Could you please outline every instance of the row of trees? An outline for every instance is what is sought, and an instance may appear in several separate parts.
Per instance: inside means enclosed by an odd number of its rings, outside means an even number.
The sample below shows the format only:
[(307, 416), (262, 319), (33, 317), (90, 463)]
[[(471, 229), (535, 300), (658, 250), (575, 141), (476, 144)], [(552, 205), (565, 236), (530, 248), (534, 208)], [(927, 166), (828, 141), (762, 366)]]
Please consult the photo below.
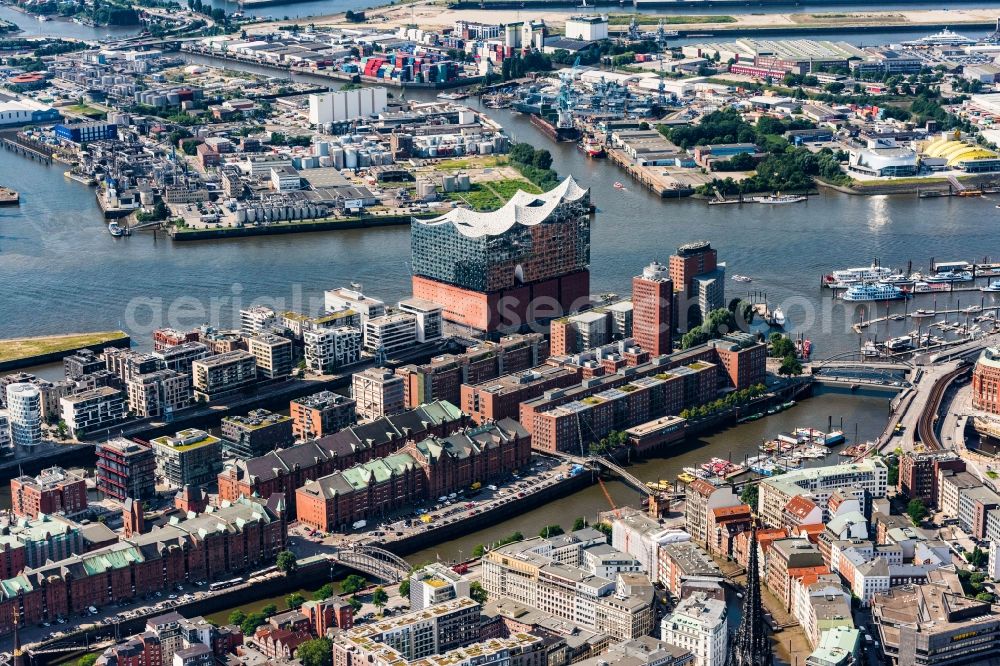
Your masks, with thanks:
[(751, 387), (728, 393), (724, 397), (700, 406), (682, 410), (678, 416), (687, 419), (693, 419), (704, 418), (713, 414), (745, 404), (767, 392), (766, 385), (758, 384)]

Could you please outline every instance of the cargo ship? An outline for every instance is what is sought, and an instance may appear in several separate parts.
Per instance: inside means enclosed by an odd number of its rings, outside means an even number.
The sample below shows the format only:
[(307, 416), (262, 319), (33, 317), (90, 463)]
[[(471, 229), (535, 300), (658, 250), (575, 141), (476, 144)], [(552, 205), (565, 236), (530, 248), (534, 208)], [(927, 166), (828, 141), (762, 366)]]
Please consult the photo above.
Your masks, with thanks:
[(570, 142), (578, 140), (580, 133), (578, 129), (572, 125), (568, 126), (558, 126), (542, 116), (532, 114), (529, 122), (552, 140), (558, 142)]
[(0, 187), (0, 206), (14, 206), (19, 205), (19, 193), (12, 189), (4, 187)]

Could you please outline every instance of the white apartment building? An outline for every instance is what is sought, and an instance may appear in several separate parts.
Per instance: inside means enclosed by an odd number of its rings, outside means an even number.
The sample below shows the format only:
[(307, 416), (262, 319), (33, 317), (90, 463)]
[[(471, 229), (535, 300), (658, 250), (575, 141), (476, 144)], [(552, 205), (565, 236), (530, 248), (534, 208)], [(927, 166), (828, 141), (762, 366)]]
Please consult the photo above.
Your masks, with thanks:
[(262, 305), (258, 305), (240, 310), (241, 332), (245, 335), (257, 335), (262, 333), (277, 323), (277, 316), (274, 310)]
[[(888, 470), (884, 462), (877, 458), (871, 458), (858, 462), (792, 471), (774, 478), (765, 479), (759, 486), (759, 511), (764, 523), (772, 527), (782, 527), (783, 510), (793, 496), (808, 495), (818, 507), (826, 507), (831, 494), (837, 489), (857, 487), (866, 491), (874, 498), (884, 497), (887, 489)], [(828, 519), (827, 512), (824, 508), (824, 517)]]
[(357, 312), (360, 316), (362, 326), (368, 319), (385, 315), (387, 310), (383, 301), (367, 296), (358, 289), (338, 288), (324, 291), (324, 303), (326, 312), (334, 312), (340, 310), (349, 309)]
[(405, 407), (403, 378), (384, 368), (370, 368), (352, 376), (352, 396), (356, 402), (358, 416), (360, 420), (373, 420), (404, 411)]
[(342, 367), (356, 363), (361, 360), (362, 342), (362, 333), (358, 328), (344, 326), (334, 329), (307, 330), (303, 332), (304, 348), (304, 353), (307, 369), (316, 373), (330, 373)]
[(453, 599), (470, 596), (470, 582), (466, 577), (443, 564), (434, 562), (412, 572), (409, 577), (410, 585), (410, 604), (411, 610), (415, 611)]
[(16, 447), (32, 447), (41, 443), (42, 437), (41, 429), (42, 421), (42, 402), (40, 390), (31, 383), (20, 382), (7, 385), (6, 389), (7, 411), (11, 443)]
[(61, 417), (67, 426), (72, 437), (78, 438), (122, 422), (126, 416), (125, 396), (122, 391), (105, 386), (61, 398)]
[(399, 302), (399, 310), (415, 316), (415, 338), (418, 343), (432, 342), (439, 340), (443, 337), (443, 307), (429, 300), (417, 298), (411, 298)]
[(399, 312), (370, 319), (365, 323), (364, 344), (365, 351), (374, 354), (381, 350), (388, 356), (411, 348), (417, 341), (417, 317), (411, 313), (403, 312)]
[(672, 613), (664, 618), (661, 623), (661, 640), (672, 645), (688, 650), (695, 655), (694, 666), (722, 666), (726, 663), (728, 644), (728, 625), (725, 602), (709, 597), (702, 593), (697, 593), (680, 601)]

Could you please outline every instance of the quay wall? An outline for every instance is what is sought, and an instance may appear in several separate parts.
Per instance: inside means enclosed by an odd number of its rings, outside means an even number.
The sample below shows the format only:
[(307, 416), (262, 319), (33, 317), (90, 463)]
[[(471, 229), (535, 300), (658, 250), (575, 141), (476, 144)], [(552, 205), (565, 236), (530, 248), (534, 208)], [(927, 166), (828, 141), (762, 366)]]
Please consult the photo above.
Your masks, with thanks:
[(423, 218), (435, 217), (439, 214), (416, 213), (412, 215), (404, 215), (368, 216), (359, 218), (308, 220), (296, 221), (292, 223), (278, 223), (256, 226), (205, 228), (207, 229), (183, 229), (171, 228), (168, 233), (173, 241), (183, 242), (284, 234), (380, 227), (410, 225), (412, 217)]

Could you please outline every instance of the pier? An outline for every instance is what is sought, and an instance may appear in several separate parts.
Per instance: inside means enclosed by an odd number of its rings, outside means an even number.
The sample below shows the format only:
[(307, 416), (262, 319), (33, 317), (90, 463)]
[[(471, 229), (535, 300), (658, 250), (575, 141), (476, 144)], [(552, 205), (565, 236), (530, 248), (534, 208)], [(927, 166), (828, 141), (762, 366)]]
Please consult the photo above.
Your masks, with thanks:
[[(957, 308), (938, 310), (931, 310), (920, 313), (908, 313), (902, 314), (898, 313), (860, 321), (852, 325), (853, 332), (858, 333), (871, 326), (890, 321), (899, 321), (907, 318), (916, 319), (931, 319), (939, 315), (961, 314), (960, 315), (981, 317), (986, 313), (992, 312), (993, 316), (987, 318), (992, 319), (1000, 318), (1000, 305), (992, 306), (971, 306), (976, 309), (962, 308)], [(936, 327), (947, 330), (936, 322), (931, 324), (928, 328)]]
[(637, 166), (623, 151), (611, 148), (607, 150), (609, 160), (626, 172), (632, 178), (642, 185), (662, 198), (673, 197), (684, 197), (689, 196), (695, 191), (691, 188), (678, 188), (674, 186), (677, 182), (661, 175), (664, 169), (660, 168), (658, 172), (650, 168)]
[(2, 143), (5, 149), (20, 155), (43, 163), (50, 166), (53, 162), (53, 157), (54, 151), (43, 146), (29, 143), (15, 135), (11, 136), (9, 135), (2, 138)]

